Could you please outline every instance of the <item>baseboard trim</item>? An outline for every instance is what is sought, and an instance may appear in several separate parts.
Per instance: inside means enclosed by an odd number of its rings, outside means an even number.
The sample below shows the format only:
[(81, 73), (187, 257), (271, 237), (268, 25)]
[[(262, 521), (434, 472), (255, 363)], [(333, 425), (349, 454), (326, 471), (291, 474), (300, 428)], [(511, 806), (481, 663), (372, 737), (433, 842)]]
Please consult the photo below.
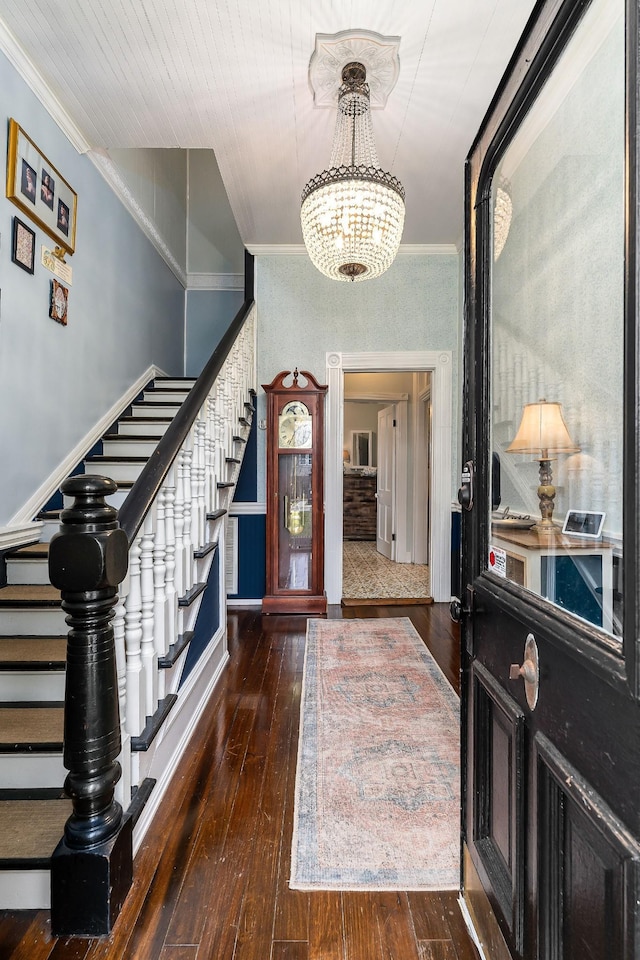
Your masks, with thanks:
[(0, 529), (0, 538), (6, 530), (30, 524), (36, 514), (57, 490), (62, 482), (91, 447), (98, 441), (126, 407), (131, 403), (149, 381), (156, 376), (167, 375), (154, 365), (151, 365), (102, 417), (65, 458), (29, 499), (11, 519), (5, 528)]
[[(209, 646), (209, 655), (201, 658), (199, 668), (192, 673), (180, 693), (178, 701), (171, 716), (170, 727), (165, 734), (160, 748), (153, 759), (151, 776), (156, 779), (156, 785), (135, 827), (133, 836), (134, 856), (137, 852), (147, 831), (152, 824), (161, 802), (182, 759), (188, 743), (229, 660), (229, 655), (225, 645), (226, 627), (221, 626), (213, 637)], [(197, 701), (180, 736), (177, 743), (164, 764), (162, 770), (155, 769), (155, 760), (161, 755), (161, 749), (168, 737), (169, 729), (176, 727), (189, 708), (194, 696)], [(221, 658), (203, 690), (198, 687), (206, 677), (210, 662), (220, 651), (221, 646), (225, 647)]]
[(241, 598), (231, 599), (227, 598), (227, 608), (261, 608), (262, 604), (262, 599), (247, 599)]

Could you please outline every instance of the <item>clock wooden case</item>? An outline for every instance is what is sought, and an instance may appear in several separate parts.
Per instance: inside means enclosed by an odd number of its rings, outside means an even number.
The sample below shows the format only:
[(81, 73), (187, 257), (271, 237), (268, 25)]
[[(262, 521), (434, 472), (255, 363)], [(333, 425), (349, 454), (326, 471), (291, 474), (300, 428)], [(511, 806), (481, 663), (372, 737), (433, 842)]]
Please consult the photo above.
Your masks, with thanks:
[[(326, 597), (324, 591), (324, 509), (323, 486), (324, 397), (328, 387), (318, 383), (310, 372), (284, 371), (275, 377), (271, 384), (263, 385), (267, 398), (267, 533), (266, 592), (262, 605), (263, 613), (326, 613)], [(304, 381), (304, 387), (299, 382), (300, 376)]]

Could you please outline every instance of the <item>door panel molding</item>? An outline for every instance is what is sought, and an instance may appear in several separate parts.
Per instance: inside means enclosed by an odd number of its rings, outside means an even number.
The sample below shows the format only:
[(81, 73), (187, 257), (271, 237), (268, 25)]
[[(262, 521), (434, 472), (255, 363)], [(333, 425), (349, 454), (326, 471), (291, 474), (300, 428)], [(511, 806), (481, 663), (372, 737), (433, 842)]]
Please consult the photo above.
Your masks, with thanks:
[(525, 734), (525, 713), (502, 688), (483, 665), (476, 661), (472, 666), (472, 707), (474, 719), (474, 772), (470, 795), (474, 807), (472, 849), (476, 868), (493, 892), (492, 905), (499, 919), (506, 928), (503, 932), (520, 953), (523, 946), (525, 907), (525, 855), (526, 819), (524, 785), (526, 776), (524, 740)]
[(538, 732), (534, 738), (534, 757), (537, 803), (536, 824), (538, 859), (538, 884), (540, 892), (538, 915), (538, 954), (550, 960), (560, 960), (567, 956), (588, 956), (637, 957), (640, 938), (635, 919), (640, 882), (640, 845), (599, 795), (561, 754), (544, 734)]

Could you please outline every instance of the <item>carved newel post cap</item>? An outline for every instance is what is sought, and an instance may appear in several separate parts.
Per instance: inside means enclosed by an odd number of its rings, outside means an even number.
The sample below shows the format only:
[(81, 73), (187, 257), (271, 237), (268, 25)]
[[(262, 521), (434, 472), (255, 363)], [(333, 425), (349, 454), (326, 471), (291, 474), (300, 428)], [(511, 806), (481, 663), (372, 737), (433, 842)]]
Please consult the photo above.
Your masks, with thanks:
[(52, 539), (49, 552), (49, 572), (51, 583), (64, 593), (76, 593), (116, 588), (125, 578), (128, 565), (128, 539), (124, 531), (119, 528), (116, 509), (106, 503), (104, 498), (116, 492), (118, 487), (113, 480), (104, 477), (83, 475), (69, 478), (61, 486), (62, 493), (75, 498), (73, 505), (61, 512), (62, 528)]

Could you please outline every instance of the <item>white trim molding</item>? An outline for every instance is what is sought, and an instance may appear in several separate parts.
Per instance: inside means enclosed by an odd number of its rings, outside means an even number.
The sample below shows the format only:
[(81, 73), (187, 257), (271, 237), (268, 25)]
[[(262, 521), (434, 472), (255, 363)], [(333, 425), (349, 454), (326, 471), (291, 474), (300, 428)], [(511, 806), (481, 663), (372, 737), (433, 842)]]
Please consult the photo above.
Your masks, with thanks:
[(266, 502), (262, 501), (233, 501), (229, 508), (229, 516), (256, 515), (261, 515), (266, 514)]
[[(56, 491), (74, 468), (124, 410), (154, 377), (163, 375), (163, 371), (152, 364), (100, 419), (94, 426), (79, 442), (29, 499), (11, 519), (5, 528), (0, 528), (0, 540), (8, 532), (22, 526), (26, 532), (36, 529), (31, 520)], [(29, 539), (21, 542), (27, 542), (34, 539), (32, 534)]]
[(431, 586), (434, 602), (449, 602), (451, 595), (451, 510), (452, 428), (452, 351), (399, 351), (395, 352), (358, 352), (352, 353), (330, 352), (326, 354), (326, 381), (328, 385), (326, 411), (325, 500), (326, 509), (325, 584), (328, 604), (339, 604), (342, 596), (342, 540), (343, 508), (342, 504), (344, 372), (427, 371), (431, 373), (432, 422), (432, 464), (429, 495), (431, 506), (430, 547)]
[[(90, 144), (82, 132), (47, 84), (38, 70), (16, 38), (1, 19), (0, 22), (0, 48), (10, 62), (75, 148), (82, 155), (90, 150)], [(20, 124), (20, 119), (16, 118)]]
[[(255, 256), (308, 256), (305, 244), (265, 244), (247, 243), (247, 250)], [(436, 255), (434, 256), (449, 255), (458, 256), (460, 251), (456, 244), (401, 244), (397, 255), (426, 256)]]
[(207, 273), (189, 272), (187, 275), (187, 290), (226, 291), (235, 291), (244, 289), (244, 278), (243, 274), (228, 273)]

